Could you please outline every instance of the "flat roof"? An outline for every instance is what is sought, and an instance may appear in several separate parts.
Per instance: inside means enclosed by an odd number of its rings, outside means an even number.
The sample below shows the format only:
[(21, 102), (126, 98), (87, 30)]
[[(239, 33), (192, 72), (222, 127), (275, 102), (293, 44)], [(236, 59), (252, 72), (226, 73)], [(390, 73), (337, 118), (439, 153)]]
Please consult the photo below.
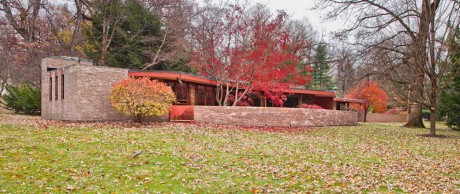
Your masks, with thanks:
[(357, 103), (364, 104), (368, 102), (365, 100), (360, 99), (348, 98), (343, 98), (337, 97), (333, 99), (335, 100), (333, 101), (338, 102), (342, 102)]
[(93, 61), (88, 59), (78, 58), (80, 57), (64, 56), (48, 56), (50, 57), (46, 57), (49, 58), (58, 59), (72, 61), (81, 61), (88, 62), (92, 63)]
[(182, 72), (166, 71), (151, 71), (133, 70), (129, 70), (128, 75), (132, 76), (153, 77), (159, 79), (171, 80), (175, 80), (179, 79), (182, 81), (211, 85), (217, 85), (217, 82), (214, 80), (200, 76), (189, 73)]
[[(197, 75), (190, 73), (171, 71), (155, 71), (135, 70), (129, 70), (128, 76), (152, 77), (159, 79), (171, 80), (175, 80), (180, 79), (181, 81), (185, 81), (195, 83), (210, 85), (217, 86), (217, 81), (213, 79)], [(299, 89), (292, 88), (284, 91), (282, 91), (287, 93), (304, 94), (308, 94), (317, 96), (322, 97), (335, 97), (335, 92), (316, 90)]]

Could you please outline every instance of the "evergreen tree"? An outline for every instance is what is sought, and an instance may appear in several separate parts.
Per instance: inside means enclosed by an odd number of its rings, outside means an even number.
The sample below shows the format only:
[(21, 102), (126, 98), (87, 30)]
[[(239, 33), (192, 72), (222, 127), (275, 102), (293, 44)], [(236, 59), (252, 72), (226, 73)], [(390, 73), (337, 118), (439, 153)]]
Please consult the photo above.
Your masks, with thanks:
[(446, 115), (447, 119), (446, 124), (453, 129), (460, 130), (460, 29), (458, 29), (456, 34), (454, 37), (449, 49), (450, 49), (452, 54), (450, 58), (453, 64), (451, 70), (447, 76), (448, 80), (447, 81), (447, 87), (445, 90), (441, 91), (439, 103), (439, 112)]
[(457, 75), (449, 85), (450, 86), (440, 93), (440, 100), (439, 109), (440, 113), (447, 116), (447, 119), (446, 124), (450, 127), (454, 129), (460, 130), (460, 77), (457, 73)]
[(158, 42), (160, 34), (161, 23), (156, 16), (140, 3), (134, 0), (124, 2), (117, 0), (107, 3), (103, 3), (99, 5), (98, 10), (92, 17), (92, 25), (86, 29), (85, 36), (89, 44), (84, 53), (91, 59), (100, 65), (105, 65), (113, 67), (118, 67), (138, 69), (142, 67), (149, 59), (148, 55), (153, 49), (158, 46)]
[(13, 110), (17, 113), (31, 114), (32, 115), (36, 114), (40, 114), (41, 104), (41, 95), (40, 88), (34, 87), (29, 84), (17, 85), (19, 86), (9, 85), (6, 86), (6, 94), (2, 96), (6, 108), (12, 110)]
[(313, 72), (311, 72), (311, 76), (313, 77), (313, 81), (309, 84), (308, 88), (317, 89), (333, 90), (334, 86), (331, 75), (330, 77), (329, 75), (330, 67), (328, 55), (327, 46), (325, 43), (321, 43), (315, 48), (314, 63), (312, 66)]

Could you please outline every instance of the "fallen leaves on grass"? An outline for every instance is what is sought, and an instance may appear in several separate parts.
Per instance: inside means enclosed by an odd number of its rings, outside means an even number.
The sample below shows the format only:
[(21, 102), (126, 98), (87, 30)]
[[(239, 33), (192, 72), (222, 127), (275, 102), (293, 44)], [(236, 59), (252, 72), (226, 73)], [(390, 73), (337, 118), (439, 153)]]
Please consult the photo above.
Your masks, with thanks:
[[(141, 193), (153, 191), (166, 192), (248, 192), (256, 193), (281, 192), (425, 192), (454, 193), (460, 190), (460, 140), (458, 132), (439, 128), (439, 133), (450, 138), (425, 138), (417, 135), (427, 132), (422, 129), (406, 129), (394, 124), (367, 124), (351, 127), (299, 128), (274, 128), (213, 125), (204, 123), (148, 123), (135, 127), (129, 126), (122, 122), (93, 122), (79, 123), (52, 121), (45, 121), (31, 117), (0, 117), (0, 142), (3, 150), (0, 150), (0, 184), (5, 192), (108, 192), (112, 191)], [(140, 151), (143, 152), (135, 157), (128, 157)]]

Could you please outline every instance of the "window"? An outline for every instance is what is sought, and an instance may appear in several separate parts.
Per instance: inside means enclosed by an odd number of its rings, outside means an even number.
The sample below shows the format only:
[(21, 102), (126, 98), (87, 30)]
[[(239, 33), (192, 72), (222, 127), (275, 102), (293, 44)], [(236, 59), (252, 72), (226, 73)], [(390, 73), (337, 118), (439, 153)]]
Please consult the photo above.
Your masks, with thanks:
[(215, 91), (214, 87), (210, 86), (207, 86), (206, 89), (206, 105), (210, 106), (214, 106), (216, 104), (215, 95)]
[(53, 98), (52, 93), (53, 86), (52, 77), (50, 77), (49, 80), (49, 101), (52, 101)]
[(302, 103), (305, 104), (314, 104), (313, 100), (313, 96), (312, 95), (308, 95), (304, 94), (302, 96)]
[(58, 90), (59, 92), (58, 87), (58, 82), (59, 84), (58, 80), (58, 76), (55, 76), (55, 100), (58, 100)]
[(178, 104), (187, 104), (188, 102), (188, 84), (184, 83), (180, 84), (177, 84), (176, 87), (176, 92), (177, 100)]
[(203, 85), (197, 85), (196, 92), (196, 105), (206, 105), (206, 87)]
[(196, 105), (201, 105), (212, 106), (216, 105), (215, 93), (215, 89), (213, 86), (203, 85), (197, 85), (196, 88)]
[(298, 96), (296, 95), (289, 95), (288, 94), (287, 99), (283, 104), (283, 107), (290, 107), (294, 108), (298, 106)]
[(61, 99), (64, 99), (64, 76), (62, 73), (61, 78)]

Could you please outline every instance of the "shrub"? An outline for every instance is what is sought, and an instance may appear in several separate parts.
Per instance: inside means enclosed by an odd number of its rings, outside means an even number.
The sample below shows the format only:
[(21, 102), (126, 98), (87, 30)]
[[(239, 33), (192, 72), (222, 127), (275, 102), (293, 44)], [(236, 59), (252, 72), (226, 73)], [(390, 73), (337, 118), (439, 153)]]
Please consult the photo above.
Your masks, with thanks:
[(302, 104), (297, 107), (301, 108), (314, 109), (322, 109), (324, 108), (320, 106), (315, 104)]
[(430, 113), (431, 115), (430, 110), (426, 109), (422, 109), (422, 111), (421, 115), (423, 119), (428, 120), (430, 119)]
[[(254, 102), (252, 98), (251, 99), (248, 95), (244, 95), (237, 103), (237, 106), (253, 106), (254, 104)], [(229, 105), (233, 105), (233, 104), (235, 100), (235, 96), (233, 94), (229, 94), (228, 96), (228, 100), (227, 100)], [(239, 99), (242, 95), (241, 91), (239, 94), (238, 92), (238, 97)]]
[(170, 87), (156, 80), (151, 80), (148, 78), (134, 78), (130, 77), (114, 85), (109, 97), (112, 105), (117, 111), (127, 116), (132, 117), (134, 121), (139, 122), (145, 117), (160, 116), (168, 113), (172, 104), (175, 100), (175, 96)]
[(40, 88), (31, 86), (30, 84), (23, 84), (18, 86), (10, 85), (6, 86), (6, 94), (2, 96), (4, 102), (7, 109), (13, 110), (17, 113), (21, 113), (33, 115), (37, 115), (40, 114), (41, 104), (41, 93)]

